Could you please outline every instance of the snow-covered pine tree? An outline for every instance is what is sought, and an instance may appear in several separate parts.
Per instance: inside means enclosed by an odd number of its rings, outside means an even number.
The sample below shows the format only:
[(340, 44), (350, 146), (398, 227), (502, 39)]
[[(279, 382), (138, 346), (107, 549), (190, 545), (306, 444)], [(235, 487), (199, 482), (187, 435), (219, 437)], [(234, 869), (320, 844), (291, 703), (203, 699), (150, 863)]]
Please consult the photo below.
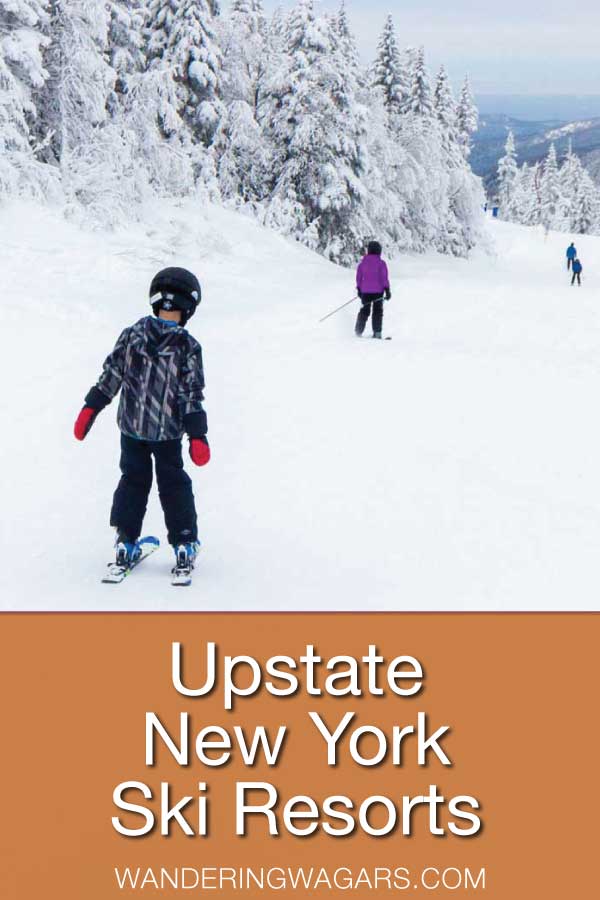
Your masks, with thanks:
[(465, 157), (468, 158), (471, 152), (472, 135), (478, 130), (478, 124), (479, 114), (472, 93), (468, 76), (466, 76), (461, 90), (457, 108), (457, 122), (459, 138)]
[[(398, 209), (404, 235), (398, 235), (397, 245), (423, 251), (433, 246), (441, 252), (463, 255), (476, 244), (481, 230), (483, 195), (480, 180), (474, 176), (466, 160), (462, 142), (459, 137), (456, 109), (446, 74), (442, 70), (436, 82), (436, 94), (432, 94), (423, 51), (409, 47), (399, 58), (401, 70), (406, 74), (410, 87), (395, 117), (388, 121), (388, 147), (380, 136), (369, 141), (369, 154), (377, 160), (379, 172), (370, 172), (370, 184), (377, 184), (374, 194), (385, 185), (389, 207)], [(370, 123), (376, 121), (377, 93), (383, 90), (378, 85), (370, 99), (369, 112)], [(389, 231), (389, 219), (383, 218)]]
[(203, 164), (202, 158), (198, 159), (197, 149), (192, 144), (189, 129), (178, 113), (178, 98), (172, 70), (169, 66), (156, 63), (144, 72), (134, 74), (128, 79), (128, 91), (122, 98), (121, 120), (134, 137), (135, 153), (139, 165), (145, 169), (151, 191), (160, 196), (175, 197), (190, 194), (194, 188), (195, 178), (194, 168), (199, 170)]
[(81, 150), (92, 140), (96, 128), (107, 121), (107, 102), (115, 83), (115, 73), (107, 60), (109, 14), (104, 0), (52, 0), (51, 13), (51, 42), (46, 60), (50, 75), (45, 93), (42, 99), (47, 112), (46, 123), (52, 133), (52, 146), (54, 158), (61, 163), (69, 153)]
[(362, 192), (361, 177), (363, 170), (361, 146), (364, 137), (362, 121), (355, 106), (355, 97), (340, 68), (342, 55), (336, 51), (336, 40), (330, 21), (316, 18), (312, 0), (299, 0), (287, 19), (285, 68), (279, 77), (277, 102), (273, 104), (272, 137), (278, 161), (278, 175), (266, 222), (281, 225), (285, 219), (289, 233), (314, 245), (317, 232), (319, 251), (342, 263), (353, 260), (362, 247), (364, 236), (362, 217)]
[(457, 140), (457, 119), (456, 104), (450, 82), (445, 67), (442, 65), (439, 69), (435, 84), (433, 104), (436, 116), (443, 130), (443, 132), (447, 140)]
[(371, 227), (367, 237), (379, 240), (390, 255), (414, 249), (413, 237), (410, 227), (408, 200), (419, 180), (416, 166), (399, 139), (397, 130), (391, 132), (389, 115), (381, 88), (371, 87), (367, 98), (368, 106), (368, 127), (366, 143), (367, 170), (364, 181), (366, 186), (365, 209)]
[(523, 218), (525, 215), (525, 210), (529, 199), (528, 194), (532, 189), (529, 180), (529, 170), (526, 164), (520, 169), (517, 165), (514, 175), (510, 191), (510, 201), (507, 203), (502, 200), (502, 189), (499, 181), (498, 188), (500, 207), (500, 214), (502, 219), (517, 223), (523, 223)]
[[(542, 195), (543, 163), (537, 162), (528, 169), (527, 176), (531, 190), (530, 195), (532, 199), (529, 209), (529, 224), (539, 225), (541, 221)], [(525, 176), (526, 165), (523, 165), (523, 173)]]
[(88, 223), (104, 227), (131, 218), (140, 201), (147, 195), (148, 183), (144, 160), (137, 155), (135, 137), (131, 129), (126, 125), (122, 111), (116, 108), (109, 114), (110, 98), (115, 96), (116, 73), (108, 62), (110, 10), (102, 0), (53, 0), (51, 27), (52, 40), (48, 55), (50, 74), (47, 99), (48, 121), (53, 133), (52, 146), (54, 159), (58, 163), (69, 213), (84, 217)]
[(272, 186), (272, 161), (269, 143), (259, 124), (259, 112), (266, 86), (266, 21), (261, 0), (234, 0), (230, 15), (223, 28), (224, 39), (223, 92), (226, 109), (221, 118), (214, 141), (214, 146), (219, 184), (224, 199), (248, 203), (260, 202), (267, 196)]
[(245, 203), (256, 204), (267, 198), (272, 184), (272, 156), (270, 146), (257, 121), (253, 109), (246, 101), (238, 100), (231, 102), (222, 118), (213, 143), (218, 181), (223, 199)]
[(230, 20), (235, 26), (237, 23), (246, 34), (264, 34), (266, 27), (266, 19), (262, 0), (232, 0), (230, 14)]
[(584, 234), (600, 234), (600, 193), (597, 186), (587, 171), (582, 167), (573, 202), (569, 229), (571, 233)]
[(546, 230), (555, 229), (560, 230), (564, 220), (562, 216), (562, 198), (560, 187), (559, 171), (555, 145), (551, 144), (549, 151), (544, 163), (540, 186), (540, 221)]
[(282, 48), (284, 40), (286, 16), (283, 6), (280, 3), (274, 10), (269, 21), (267, 23), (267, 35), (271, 35), (275, 44)]
[(49, 16), (46, 0), (0, 0), (0, 196), (23, 193), (39, 197), (49, 190), (53, 180), (50, 173), (38, 162), (39, 144), (42, 134), (42, 125), (38, 115), (38, 101), (45, 86), (48, 75), (43, 62), (43, 53), (49, 42), (47, 31)]
[(147, 53), (151, 65), (169, 67), (172, 71), (174, 80), (177, 85), (177, 114), (181, 115), (189, 126), (195, 138), (207, 147), (211, 142), (223, 111), (221, 99), (221, 80), (222, 58), (221, 51), (217, 43), (214, 27), (215, 5), (209, 0), (149, 0), (147, 25), (148, 35)]
[(230, 13), (222, 29), (223, 39), (223, 98), (226, 103), (242, 100), (256, 110), (259, 99), (259, 86), (265, 70), (265, 44), (267, 25), (262, 0), (233, 0)]
[(561, 217), (566, 223), (570, 223), (577, 211), (577, 197), (579, 190), (579, 185), (583, 175), (583, 167), (579, 159), (573, 151), (571, 141), (569, 141), (568, 148), (559, 170), (559, 179), (562, 202)]
[(380, 88), (383, 94), (385, 108), (392, 119), (400, 115), (404, 110), (408, 100), (410, 87), (407, 80), (398, 48), (393, 17), (388, 15), (378, 44), (376, 57), (371, 74), (371, 82), (374, 88)]
[(498, 190), (501, 214), (504, 219), (512, 220), (513, 216), (513, 212), (512, 204), (518, 180), (518, 168), (516, 156), (516, 150), (513, 132), (509, 130), (505, 144), (505, 155), (498, 161)]
[(432, 95), (423, 48), (416, 50), (409, 48), (405, 54), (410, 75), (410, 90), (404, 113), (397, 121), (397, 125), (393, 138), (406, 152), (406, 162), (401, 178), (402, 189), (405, 193), (409, 219), (409, 225), (416, 247), (424, 250), (433, 246), (445, 252), (457, 252), (454, 237), (447, 239), (448, 235), (455, 230), (448, 220), (449, 181), (447, 151), (442, 123), (434, 116)]
[(116, 74), (115, 94), (123, 94), (127, 92), (129, 79), (133, 74), (143, 71), (146, 66), (144, 32), (146, 9), (144, 0), (109, 0), (110, 21), (109, 26), (108, 45), (109, 61)]
[(353, 79), (357, 88), (363, 84), (364, 79), (357, 46), (355, 38), (349, 23), (348, 18), (345, 0), (341, 0), (339, 9), (334, 21), (334, 29), (337, 35), (338, 50), (344, 62), (344, 65)]
[(422, 46), (417, 52), (410, 85), (408, 102), (407, 107), (409, 112), (423, 120), (431, 118), (433, 110), (433, 100), (429, 76), (425, 63), (425, 52)]

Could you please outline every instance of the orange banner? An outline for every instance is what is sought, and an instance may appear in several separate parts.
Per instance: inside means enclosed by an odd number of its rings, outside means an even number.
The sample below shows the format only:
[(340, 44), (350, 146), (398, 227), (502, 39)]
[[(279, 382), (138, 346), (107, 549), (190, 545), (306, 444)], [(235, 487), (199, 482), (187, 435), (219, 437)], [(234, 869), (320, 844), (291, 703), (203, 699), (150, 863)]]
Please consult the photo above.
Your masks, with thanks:
[(109, 900), (140, 895), (245, 897), (455, 895), (465, 892), (499, 900), (597, 897), (598, 714), (600, 618), (596, 615), (423, 615), (295, 615), (5, 614), (0, 621), (0, 665), (2, 681), (0, 896), (5, 900)]

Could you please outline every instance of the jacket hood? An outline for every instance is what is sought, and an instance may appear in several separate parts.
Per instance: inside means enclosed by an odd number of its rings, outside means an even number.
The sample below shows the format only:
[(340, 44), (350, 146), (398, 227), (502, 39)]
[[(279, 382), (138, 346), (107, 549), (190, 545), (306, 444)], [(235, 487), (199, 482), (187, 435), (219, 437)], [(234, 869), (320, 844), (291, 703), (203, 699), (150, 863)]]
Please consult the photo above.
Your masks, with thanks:
[(154, 316), (147, 316), (137, 323), (142, 326), (143, 334), (143, 340), (150, 355), (155, 355), (167, 348), (176, 336), (180, 335), (184, 330), (181, 326), (177, 325), (168, 324), (164, 321)]

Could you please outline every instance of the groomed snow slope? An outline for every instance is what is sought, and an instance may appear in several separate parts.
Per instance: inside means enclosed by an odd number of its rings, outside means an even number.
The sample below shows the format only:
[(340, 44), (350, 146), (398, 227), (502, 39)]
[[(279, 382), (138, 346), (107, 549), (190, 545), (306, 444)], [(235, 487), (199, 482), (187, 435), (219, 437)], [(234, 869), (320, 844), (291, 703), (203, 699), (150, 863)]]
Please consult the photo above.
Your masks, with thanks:
[[(157, 205), (142, 224), (114, 233), (89, 233), (48, 210), (23, 206), (2, 208), (3, 389), (2, 394), (2, 607), (6, 609), (401, 610), (596, 609), (600, 606), (600, 300), (594, 268), (600, 254), (600, 239), (579, 239), (585, 282), (581, 290), (569, 287), (563, 261), (567, 237), (490, 222), (496, 255), (477, 254), (469, 261), (434, 256), (402, 258), (391, 264), (394, 300), (386, 306), (385, 328), (393, 342), (357, 341), (353, 335), (354, 306), (319, 326), (317, 318), (352, 296), (354, 276), (235, 213), (216, 208), (203, 211), (192, 205)], [(206, 399), (213, 459), (206, 469), (192, 468), (204, 546), (192, 589), (169, 586), (170, 551), (166, 546), (120, 586), (100, 585), (100, 577), (113, 552), (107, 514), (118, 475), (116, 404), (103, 413), (83, 445), (72, 438), (73, 419), (121, 329), (147, 312), (146, 293), (151, 275), (165, 264), (184, 264), (200, 274), (205, 300), (190, 329), (203, 343), (207, 381)], [(165, 538), (161, 512), (154, 494), (144, 530)]]

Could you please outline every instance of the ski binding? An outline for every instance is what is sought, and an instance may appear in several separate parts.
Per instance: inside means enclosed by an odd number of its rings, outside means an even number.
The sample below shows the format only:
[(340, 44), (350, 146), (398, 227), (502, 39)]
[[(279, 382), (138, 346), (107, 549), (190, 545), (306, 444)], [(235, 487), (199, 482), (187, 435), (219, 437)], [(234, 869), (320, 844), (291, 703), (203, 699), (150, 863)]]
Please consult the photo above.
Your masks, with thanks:
[(192, 583), (192, 574), (194, 567), (197, 552), (192, 555), (188, 554), (183, 545), (176, 549), (176, 563), (171, 572), (171, 586), (190, 586)]

